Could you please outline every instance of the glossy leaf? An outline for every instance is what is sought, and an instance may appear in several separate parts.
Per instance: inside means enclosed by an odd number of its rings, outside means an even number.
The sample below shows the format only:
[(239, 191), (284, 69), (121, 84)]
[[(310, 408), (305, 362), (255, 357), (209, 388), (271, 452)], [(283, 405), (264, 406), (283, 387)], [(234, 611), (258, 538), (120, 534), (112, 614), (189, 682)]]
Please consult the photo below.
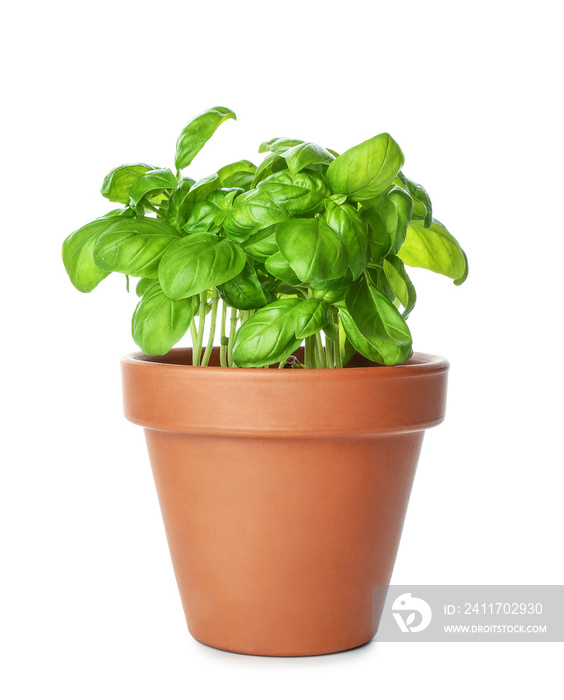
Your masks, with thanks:
[(194, 316), (198, 299), (194, 297), (175, 301), (165, 295), (158, 282), (154, 282), (146, 291), (135, 309), (132, 320), (132, 331), (133, 339), (145, 354), (158, 356), (166, 354), (186, 333)]
[(128, 203), (131, 189), (143, 174), (154, 169), (154, 167), (143, 163), (127, 164), (119, 166), (110, 171), (104, 180), (101, 190), (101, 194), (112, 202), (118, 202), (124, 204)]
[(375, 268), (368, 268), (367, 271), (370, 281), (378, 290), (384, 294), (389, 301), (395, 305), (397, 298), (391, 287), (385, 274), (382, 266)]
[(342, 322), (340, 324), (340, 346), (342, 362), (343, 367), (346, 367), (349, 362), (355, 354), (355, 349), (348, 339), (344, 330)]
[(224, 107), (215, 107), (204, 112), (188, 123), (179, 136), (176, 145), (175, 166), (177, 170), (181, 170), (189, 165), (205, 144), (215, 132), (219, 125), (228, 119), (236, 119), (234, 112)]
[(150, 199), (159, 195), (168, 190), (174, 190), (177, 186), (178, 182), (175, 176), (170, 169), (156, 169), (147, 172), (140, 176), (139, 178), (131, 188), (129, 194), (129, 207), (136, 208), (140, 203), (145, 196)]
[(362, 209), (361, 215), (368, 228), (368, 238), (371, 261), (378, 262), (389, 254), (397, 254), (405, 239), (406, 233), (411, 217), (413, 206), (413, 201), (409, 194), (401, 188), (393, 187), (388, 193), (377, 200), (376, 206), (369, 209)]
[(331, 322), (330, 322), (322, 329), (326, 337), (333, 341), (337, 341), (339, 334), (339, 325)]
[(169, 198), (166, 222), (173, 226), (180, 228), (181, 227), (178, 222), (178, 212), (181, 203), (188, 194), (195, 182), (192, 178), (182, 178)]
[(246, 190), (251, 187), (257, 167), (248, 160), (241, 160), (223, 167), (218, 170), (217, 174), (223, 187), (240, 187)]
[(349, 204), (336, 204), (325, 211), (324, 219), (329, 226), (339, 237), (343, 243), (347, 253), (348, 265), (355, 281), (362, 274), (368, 262), (369, 256), (367, 227), (357, 210)]
[(343, 296), (351, 285), (353, 284), (353, 278), (350, 268), (346, 270), (344, 275), (338, 278), (332, 279), (323, 279), (313, 280), (309, 283), (312, 289), (320, 291), (342, 292)]
[(282, 298), (257, 311), (241, 326), (236, 335), (233, 350), (234, 363), (240, 367), (258, 367), (278, 363), (285, 359), (297, 349), (302, 342), (295, 336), (295, 309), (300, 304), (300, 300), (296, 298)]
[(289, 218), (288, 214), (277, 206), (274, 203), (266, 193), (257, 189), (253, 189), (240, 195), (234, 200), (232, 209), (228, 214), (224, 222), (224, 228), (228, 236), (236, 242), (242, 243), (249, 239), (255, 233), (270, 226), (284, 221)]
[(226, 212), (232, 210), (234, 198), (244, 192), (241, 188), (234, 187), (228, 188), (223, 187), (212, 191), (206, 199), (214, 204), (223, 211)]
[(266, 270), (275, 278), (293, 286), (301, 284), (301, 280), (300, 280), (283, 255), (278, 251), (266, 259), (265, 264)]
[(407, 234), (403, 245), (397, 255), (407, 266), (424, 268), (446, 276), (454, 280), (455, 284), (460, 285), (466, 280), (468, 273), (468, 264), (466, 255), (456, 240), (440, 222), (434, 219), (432, 225), (426, 229), (422, 223), (413, 221), (407, 228)]
[(182, 230), (188, 233), (203, 232), (218, 233), (228, 212), (232, 208), (232, 204), (234, 197), (243, 191), (239, 188), (222, 188), (211, 191), (207, 196), (207, 199), (195, 205), (186, 223), (182, 226)]
[(393, 211), (389, 206), (389, 214), (385, 213), (383, 217), (385, 224), (393, 235), (391, 235), (392, 243), (390, 249), (391, 253), (396, 254), (403, 244), (408, 226), (411, 219), (413, 208), (413, 201), (409, 194), (403, 189), (395, 187), (389, 191), (385, 200), (393, 207)]
[(201, 179), (189, 187), (178, 188), (173, 194), (169, 206), (169, 214), (174, 208), (175, 224), (180, 230), (185, 225), (193, 210), (197, 204), (206, 200), (213, 191), (221, 187), (221, 182), (216, 173)]
[(278, 172), (287, 168), (286, 162), (283, 156), (284, 149), (273, 152), (267, 155), (257, 168), (254, 175), (251, 185), (254, 188), (262, 181), (274, 173)]
[(391, 365), (403, 362), (411, 356), (412, 352), (411, 334), (404, 320), (394, 305), (377, 289), (363, 277), (347, 292), (344, 308), (341, 309), (342, 322), (346, 333), (352, 345), (367, 358), (382, 364)]
[(347, 194), (352, 200), (360, 202), (372, 200), (387, 191), (404, 163), (403, 152), (389, 134), (385, 133), (376, 136), (348, 150), (337, 158), (330, 164), (326, 174), (333, 193)]
[(318, 332), (326, 327), (329, 321), (327, 304), (322, 300), (311, 298), (310, 299), (300, 300), (300, 304), (296, 306), (295, 313), (295, 334), (298, 339), (302, 339), (310, 336)]
[(138, 282), (136, 286), (136, 294), (138, 297), (142, 297), (148, 289), (148, 288), (152, 286), (156, 283), (154, 279), (145, 278), (141, 278)]
[(290, 216), (302, 216), (315, 213), (322, 209), (325, 197), (330, 194), (325, 181), (320, 175), (310, 172), (293, 173), (288, 170), (283, 170), (272, 175), (260, 182), (257, 188), (260, 192), (267, 194), (274, 204)]
[(279, 224), (275, 224), (259, 231), (251, 236), (241, 244), (246, 253), (254, 260), (260, 262), (264, 262), (269, 257), (278, 251), (278, 246), (276, 242), (276, 232)]
[(270, 151), (285, 150), (291, 148), (295, 146), (303, 143), (303, 141), (297, 139), (293, 139), (282, 137), (277, 137), (264, 142), (259, 146), (259, 153)]
[(216, 234), (221, 230), (221, 226), (227, 214), (214, 204), (206, 200), (197, 204), (192, 211), (187, 221), (182, 227), (182, 231), (188, 233), (199, 233), (204, 232)]
[(123, 216), (134, 215), (130, 210), (117, 209), (83, 226), (68, 236), (63, 243), (62, 254), (63, 262), (68, 275), (75, 288), (84, 293), (90, 292), (106, 277), (110, 274), (111, 270), (103, 270), (95, 263), (93, 253), (94, 246), (99, 237), (113, 221), (116, 216)]
[(301, 281), (306, 282), (339, 278), (345, 273), (348, 263), (346, 251), (341, 239), (329, 226), (323, 218), (303, 219), (297, 218), (280, 224), (276, 234), (276, 238), (280, 251)]
[(260, 283), (268, 303), (270, 303), (278, 298), (277, 295), (280, 284), (280, 281), (274, 277), (268, 272), (263, 264), (259, 263), (255, 263), (255, 271)]
[(413, 216), (424, 221), (424, 225), (427, 229), (431, 225), (433, 220), (432, 211), (432, 204), (429, 196), (425, 189), (420, 185), (412, 181), (401, 172), (398, 172), (398, 181), (409, 193), (414, 201)]
[(229, 305), (238, 309), (245, 310), (257, 309), (263, 307), (267, 304), (267, 299), (254, 269), (251, 265), (247, 263), (241, 272), (233, 278), (217, 287), (221, 298)]
[(282, 154), (291, 173), (297, 173), (301, 171), (306, 167), (313, 165), (328, 165), (335, 159), (334, 156), (322, 147), (314, 143), (309, 142), (298, 144), (290, 148)]
[(96, 264), (103, 270), (120, 272), (136, 277), (157, 278), (159, 262), (165, 251), (174, 241), (178, 240), (178, 232), (166, 223), (152, 218), (139, 218), (127, 219), (120, 217), (112, 221), (95, 243), (93, 253)]
[(332, 194), (327, 197), (324, 204), (327, 209), (330, 209), (332, 206), (339, 205), (346, 203), (347, 197), (346, 195), (336, 194)]
[(336, 302), (343, 300), (349, 288), (348, 286), (344, 287), (340, 287), (333, 289), (326, 290), (324, 289), (314, 289), (313, 294), (314, 298), (322, 300), (329, 304), (333, 304)]
[(383, 271), (390, 287), (394, 295), (399, 301), (404, 308), (402, 315), (404, 319), (407, 319), (415, 305), (416, 301), (416, 294), (414, 286), (405, 269), (403, 262), (396, 256), (391, 256), (383, 261)]
[(390, 251), (392, 243), (392, 235), (387, 229), (381, 217), (378, 213), (375, 208), (362, 208), (360, 212), (361, 217), (367, 228), (370, 260), (373, 263), (379, 263)]
[(240, 273), (245, 265), (246, 257), (242, 248), (227, 239), (206, 233), (196, 233), (176, 240), (163, 257), (159, 269), (159, 279), (166, 295), (175, 300), (189, 297), (226, 282)]

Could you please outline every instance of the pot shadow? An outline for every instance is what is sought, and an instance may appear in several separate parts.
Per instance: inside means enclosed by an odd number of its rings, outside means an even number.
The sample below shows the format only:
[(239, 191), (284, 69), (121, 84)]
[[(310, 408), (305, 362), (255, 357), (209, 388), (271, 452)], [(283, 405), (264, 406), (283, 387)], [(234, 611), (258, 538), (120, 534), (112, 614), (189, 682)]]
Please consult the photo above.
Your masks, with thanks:
[(312, 667), (325, 664), (346, 663), (363, 661), (370, 654), (375, 654), (377, 647), (377, 642), (371, 640), (360, 646), (350, 649), (322, 654), (305, 656), (278, 656), (256, 655), (218, 649), (191, 638), (198, 654), (209, 660), (222, 661), (230, 665), (253, 667), (280, 667), (292, 661), (306, 667)]

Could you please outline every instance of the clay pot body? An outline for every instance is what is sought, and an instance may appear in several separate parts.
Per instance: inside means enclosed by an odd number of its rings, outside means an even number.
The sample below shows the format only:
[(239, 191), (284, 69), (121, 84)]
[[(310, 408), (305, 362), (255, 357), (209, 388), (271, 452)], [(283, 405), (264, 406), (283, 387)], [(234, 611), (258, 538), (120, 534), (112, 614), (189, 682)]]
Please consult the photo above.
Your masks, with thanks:
[[(190, 633), (199, 641), (221, 649), (250, 654), (285, 656), (322, 654), (356, 647), (372, 639), (380, 611), (372, 611), (372, 586), (389, 584), (425, 428), (441, 423), (444, 416), (448, 363), (439, 357), (417, 354), (401, 367), (378, 367), (359, 357), (343, 370), (201, 368), (189, 366), (191, 350), (174, 350), (162, 358), (150, 358), (137, 352), (121, 360), (126, 418), (143, 426), (174, 568)], [(218, 349), (213, 350), (212, 365), (218, 365)]]

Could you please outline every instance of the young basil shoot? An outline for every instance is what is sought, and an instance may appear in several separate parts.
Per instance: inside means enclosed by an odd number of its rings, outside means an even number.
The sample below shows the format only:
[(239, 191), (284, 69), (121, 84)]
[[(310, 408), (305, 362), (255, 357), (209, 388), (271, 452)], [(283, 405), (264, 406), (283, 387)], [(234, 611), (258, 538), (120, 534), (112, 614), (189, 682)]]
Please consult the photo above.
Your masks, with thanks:
[[(192, 338), (194, 365), (208, 365), (216, 331), (220, 331), (220, 365), (227, 367), (273, 367), (342, 368), (356, 350), (370, 360), (389, 366), (404, 362), (412, 355), (412, 339), (406, 320), (415, 305), (416, 293), (405, 266), (425, 268), (450, 278), (459, 286), (469, 274), (466, 255), (454, 237), (433, 216), (431, 201), (425, 189), (405, 176), (403, 152), (390, 135), (384, 132), (339, 154), (317, 144), (279, 137), (262, 143), (258, 151), (267, 155), (258, 167), (246, 160), (231, 163), (197, 182), (182, 174), (219, 126), (236, 115), (224, 107), (214, 107), (191, 120), (178, 137), (173, 170), (139, 163), (115, 167), (104, 179), (101, 192), (109, 201), (124, 205), (74, 231), (63, 243), (63, 262), (72, 283), (80, 292), (90, 292), (112, 272), (139, 278), (135, 289), (140, 298), (132, 318), (132, 338), (147, 355), (164, 355), (189, 332)], [(304, 344), (304, 364), (288, 359)]]

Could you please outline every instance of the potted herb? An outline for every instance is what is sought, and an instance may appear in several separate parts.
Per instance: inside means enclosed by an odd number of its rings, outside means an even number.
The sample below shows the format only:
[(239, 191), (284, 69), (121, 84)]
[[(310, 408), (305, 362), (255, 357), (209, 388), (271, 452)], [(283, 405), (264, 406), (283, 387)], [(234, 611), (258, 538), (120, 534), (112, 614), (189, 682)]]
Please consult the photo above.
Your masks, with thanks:
[[(115, 167), (104, 180), (101, 194), (122, 206), (75, 231), (63, 243), (63, 262), (75, 288), (89, 293), (112, 271), (136, 278), (139, 301), (132, 317), (132, 336), (142, 351), (122, 359), (125, 414), (144, 428), (168, 540), (189, 629), (197, 640), (226, 650), (271, 655), (320, 654), (359, 646), (373, 637), (371, 586), (389, 584), (424, 430), (443, 420), (448, 364), (443, 358), (415, 353), (406, 320), (417, 300), (405, 265), (426, 268), (462, 283), (469, 272), (465, 253), (446, 228), (434, 218), (427, 191), (404, 175), (402, 150), (389, 134), (380, 134), (340, 154), (315, 144), (281, 137), (262, 143), (259, 151), (267, 154), (258, 167), (246, 160), (229, 164), (197, 182), (182, 174), (221, 123), (236, 116), (228, 109), (218, 106), (198, 116), (185, 127), (177, 141), (174, 171), (140, 163)], [(192, 347), (171, 349), (189, 332)]]

